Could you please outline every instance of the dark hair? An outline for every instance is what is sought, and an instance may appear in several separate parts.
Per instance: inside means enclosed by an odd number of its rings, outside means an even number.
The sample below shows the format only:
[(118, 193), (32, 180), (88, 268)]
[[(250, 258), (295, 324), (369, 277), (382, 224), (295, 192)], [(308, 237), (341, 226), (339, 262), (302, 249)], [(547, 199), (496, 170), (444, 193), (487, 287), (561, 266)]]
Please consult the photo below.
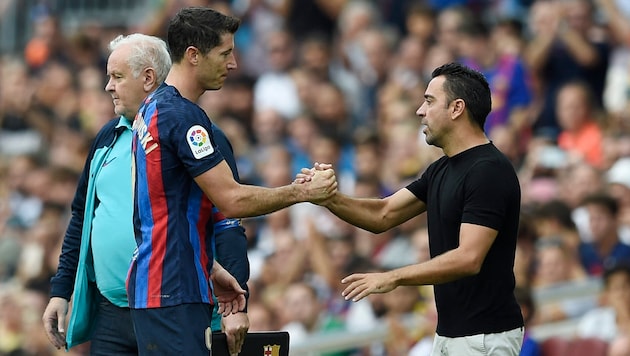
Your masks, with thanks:
[(432, 73), (432, 79), (440, 76), (444, 76), (446, 80), (444, 81), (443, 88), (446, 93), (448, 102), (449, 103), (456, 99), (462, 99), (465, 103), (472, 120), (483, 130), (487, 115), (490, 113), (492, 105), (489, 85), (484, 75), (477, 71), (459, 63), (453, 62), (441, 66), (435, 69)]
[(613, 216), (617, 216), (619, 209), (619, 204), (617, 200), (613, 197), (605, 193), (596, 193), (588, 196), (584, 198), (581, 205), (594, 205), (599, 206), (603, 208), (607, 211)]
[(473, 38), (488, 39), (490, 36), (490, 30), (487, 24), (480, 19), (470, 19), (463, 22), (463, 24), (458, 28), (458, 32), (463, 35), (467, 37)]
[(549, 201), (544, 203), (534, 208), (533, 215), (534, 219), (549, 219), (556, 220), (562, 227), (574, 230), (576, 228), (575, 221), (573, 220), (571, 207), (565, 202), (561, 200), (557, 199), (553, 199)]
[(226, 15), (209, 8), (203, 7), (188, 7), (180, 10), (169, 22), (167, 34), (167, 41), (171, 55), (172, 61), (175, 63), (181, 61), (188, 46), (195, 46), (202, 54), (206, 54), (215, 47), (221, 44), (221, 36), (228, 33), (233, 34), (237, 31), (240, 25), (240, 21), (238, 18)]

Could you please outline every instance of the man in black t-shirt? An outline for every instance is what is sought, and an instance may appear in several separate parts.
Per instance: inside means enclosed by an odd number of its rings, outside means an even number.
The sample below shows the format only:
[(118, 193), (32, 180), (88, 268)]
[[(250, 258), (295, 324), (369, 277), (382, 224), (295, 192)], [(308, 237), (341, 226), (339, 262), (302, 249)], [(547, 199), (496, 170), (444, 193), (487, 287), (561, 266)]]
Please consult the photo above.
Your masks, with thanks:
[[(424, 95), (424, 101), (416, 113), (420, 117), (427, 143), (441, 148), (445, 155), (430, 165), (420, 178), (388, 197), (381, 199), (360, 199), (337, 193), (321, 204), (347, 222), (375, 233), (386, 231), (426, 211), (427, 215), (431, 260), (381, 273), (352, 274), (341, 281), (347, 285), (342, 295), (348, 300), (357, 301), (373, 293), (386, 293), (402, 285), (434, 285), (438, 322), (432, 355), (519, 355), (523, 337), (523, 319), (514, 295), (515, 280), (513, 269), (520, 210), (520, 188), (517, 176), (510, 162), (485, 136), (483, 129), (486, 118), (491, 109), (490, 87), (482, 74), (460, 64), (450, 63), (435, 69)], [(305, 169), (296, 177), (296, 183), (309, 180), (314, 170), (331, 169), (330, 164), (316, 164), (312, 170)]]

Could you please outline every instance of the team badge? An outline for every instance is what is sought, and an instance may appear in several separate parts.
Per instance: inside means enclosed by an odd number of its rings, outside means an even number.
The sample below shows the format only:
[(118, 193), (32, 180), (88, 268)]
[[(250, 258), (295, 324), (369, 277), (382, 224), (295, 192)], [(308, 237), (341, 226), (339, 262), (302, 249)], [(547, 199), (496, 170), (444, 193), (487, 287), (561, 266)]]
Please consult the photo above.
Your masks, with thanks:
[(195, 158), (198, 159), (205, 157), (213, 153), (214, 149), (208, 133), (205, 128), (199, 125), (193, 125), (188, 131), (186, 136), (187, 142)]
[(280, 345), (267, 345), (263, 346), (263, 356), (279, 356), (280, 352)]

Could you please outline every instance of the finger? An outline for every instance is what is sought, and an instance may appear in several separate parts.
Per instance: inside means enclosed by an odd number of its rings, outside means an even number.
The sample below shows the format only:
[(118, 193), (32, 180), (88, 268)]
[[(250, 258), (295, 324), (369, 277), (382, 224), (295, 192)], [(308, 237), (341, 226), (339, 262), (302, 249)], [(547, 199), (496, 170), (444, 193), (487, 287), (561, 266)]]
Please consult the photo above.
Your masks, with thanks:
[(346, 284), (351, 283), (357, 280), (361, 279), (361, 274), (353, 274), (343, 278), (341, 281), (342, 284)]
[(237, 344), (237, 340), (236, 339), (239, 333), (229, 332), (230, 331), (226, 332), (226, 336), (228, 347), (228, 348), (230, 355), (233, 355), (238, 354), (238, 350), (236, 344)]
[(217, 313), (222, 315), (225, 309), (225, 303), (222, 302), (218, 302), (218, 306)]
[(237, 332), (238, 337), (236, 340), (236, 354), (240, 353), (246, 337), (247, 329), (242, 328), (238, 333)]
[(371, 294), (371, 291), (368, 289), (364, 289), (364, 290), (357, 294), (356, 296), (352, 297), (352, 301), (354, 302), (358, 302), (359, 301), (365, 297)]
[(58, 320), (57, 327), (58, 325), (58, 330), (61, 334), (65, 334), (66, 316), (67, 315), (63, 313), (59, 313), (58, 316)]
[(229, 302), (227, 302), (223, 303), (224, 307), (222, 314), (224, 317), (229, 315), (230, 314), (231, 314), (232, 305), (231, 301)]
[[(245, 309), (246, 303), (246, 299), (244, 294), (240, 296), (239, 295), (239, 300), (238, 311), (241, 312)], [(246, 329), (245, 332), (247, 331)]]
[(63, 340), (59, 334), (57, 330), (57, 321), (53, 319), (47, 318), (44, 323), (45, 329), (46, 334), (48, 339), (55, 348), (60, 349), (63, 345)]
[(327, 170), (332, 168), (332, 164), (322, 163), (315, 163), (315, 168), (318, 170)]

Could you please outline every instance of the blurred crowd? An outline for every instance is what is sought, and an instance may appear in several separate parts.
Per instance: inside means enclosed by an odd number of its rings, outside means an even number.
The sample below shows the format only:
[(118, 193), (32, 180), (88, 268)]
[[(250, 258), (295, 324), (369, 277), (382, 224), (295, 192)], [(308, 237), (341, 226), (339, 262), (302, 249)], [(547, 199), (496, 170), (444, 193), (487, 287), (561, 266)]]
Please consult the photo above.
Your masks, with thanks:
[[(242, 182), (272, 187), (290, 183), (299, 169), (320, 161), (334, 164), (341, 192), (356, 196), (387, 196), (415, 179), (442, 151), (425, 143), (416, 112), (433, 68), (457, 60), (483, 72), (491, 85), (493, 108), (485, 128), (490, 140), (510, 158), (522, 181), (522, 220), (515, 261), (517, 293), (527, 301), (527, 326), (567, 320), (580, 320), (598, 310), (608, 310), (615, 316), (582, 331), (617, 346), (630, 337), (630, 272), (617, 285), (607, 280), (600, 296), (540, 305), (531, 304), (531, 296), (570, 283), (601, 279), (630, 257), (630, 2), (621, 0), (235, 0), (163, 0), (132, 26), (112, 26), (92, 20), (71, 31), (64, 30), (57, 14), (39, 6), (32, 17), (32, 37), (22, 51), (0, 57), (0, 355), (45, 355), (66, 354), (49, 346), (40, 319), (48, 299), (49, 279), (54, 274), (74, 192), (91, 140), (102, 125), (114, 117), (112, 99), (104, 90), (107, 46), (116, 35), (137, 32), (163, 36), (169, 17), (183, 6), (210, 6), (243, 19), (235, 40), (238, 69), (231, 73), (222, 90), (204, 94), (199, 104), (231, 140)], [(359, 332), (387, 324), (396, 336), (368, 347), (340, 352), (335, 355), (427, 355), (436, 325), (431, 287), (404, 287), (354, 303), (342, 299), (340, 278), (352, 273), (385, 270), (429, 259), (426, 222), (422, 215), (394, 229), (377, 235), (350, 226), (319, 207), (303, 203), (269, 215), (245, 220), (251, 269), (249, 309), (251, 330), (289, 330), (294, 345), (308, 341), (313, 334), (344, 331)], [(70, 354), (82, 354), (86, 349), (79, 347)]]

